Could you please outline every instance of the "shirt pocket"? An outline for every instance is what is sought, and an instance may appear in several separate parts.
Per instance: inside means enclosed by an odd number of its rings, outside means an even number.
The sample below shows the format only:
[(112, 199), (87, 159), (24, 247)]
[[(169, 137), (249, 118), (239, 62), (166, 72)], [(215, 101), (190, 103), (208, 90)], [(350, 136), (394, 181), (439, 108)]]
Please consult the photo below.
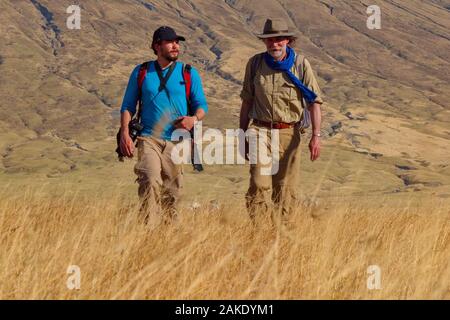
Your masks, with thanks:
[(300, 100), (301, 96), (297, 87), (293, 83), (289, 82), (285, 82), (281, 85), (280, 90), (280, 94), (282, 99), (286, 101), (299, 100)]

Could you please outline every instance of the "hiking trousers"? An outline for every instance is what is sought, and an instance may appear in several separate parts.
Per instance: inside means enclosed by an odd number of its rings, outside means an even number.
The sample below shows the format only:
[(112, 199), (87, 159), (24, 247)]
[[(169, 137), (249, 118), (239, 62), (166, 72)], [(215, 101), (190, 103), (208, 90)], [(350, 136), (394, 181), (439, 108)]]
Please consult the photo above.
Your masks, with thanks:
[[(272, 210), (279, 212), (286, 217), (298, 204), (300, 157), (300, 146), (301, 136), (300, 129), (296, 127), (278, 130), (279, 138), (279, 143), (272, 139), (273, 135), (270, 133), (270, 129), (252, 123), (249, 128), (254, 134), (258, 136), (258, 140), (267, 132), (266, 139), (257, 147), (261, 147), (266, 151), (268, 155), (272, 155), (272, 161), (267, 166), (258, 156), (257, 163), (250, 165), (250, 181), (248, 190), (246, 194), (246, 203), (248, 211), (251, 217), (260, 212), (266, 212)], [(275, 144), (278, 146), (278, 166), (274, 166), (274, 162)], [(275, 168), (272, 174), (268, 174), (269, 168)], [(266, 168), (265, 172), (261, 171)]]
[(138, 137), (137, 147), (138, 149), (138, 160), (133, 170), (137, 176), (137, 181), (139, 185), (138, 193), (141, 203), (141, 214), (142, 212), (147, 220), (149, 212), (153, 207), (159, 213), (172, 217), (176, 214), (176, 208), (182, 193), (183, 173), (182, 165), (177, 165), (172, 161), (171, 154), (174, 144), (170, 141), (149, 136)]

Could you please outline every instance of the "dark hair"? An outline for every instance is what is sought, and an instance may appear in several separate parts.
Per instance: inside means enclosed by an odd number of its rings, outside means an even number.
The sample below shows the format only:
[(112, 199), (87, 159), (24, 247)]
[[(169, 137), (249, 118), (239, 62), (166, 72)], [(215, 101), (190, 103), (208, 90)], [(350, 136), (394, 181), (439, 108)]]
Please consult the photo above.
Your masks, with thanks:
[(288, 38), (289, 42), (288, 45), (289, 47), (294, 48), (296, 43), (297, 38), (292, 36), (291, 36), (289, 37)]
[(151, 47), (155, 55), (157, 55), (157, 52), (155, 48), (155, 45), (158, 44), (160, 45), (161, 43), (160, 39), (159, 41), (152, 40)]

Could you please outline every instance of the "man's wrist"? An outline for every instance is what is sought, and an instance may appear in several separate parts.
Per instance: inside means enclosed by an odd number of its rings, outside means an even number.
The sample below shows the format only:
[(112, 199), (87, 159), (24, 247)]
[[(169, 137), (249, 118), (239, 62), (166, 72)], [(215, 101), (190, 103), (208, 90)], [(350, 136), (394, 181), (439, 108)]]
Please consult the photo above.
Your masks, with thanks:
[(315, 137), (321, 137), (321, 134), (319, 133), (313, 133), (312, 136)]

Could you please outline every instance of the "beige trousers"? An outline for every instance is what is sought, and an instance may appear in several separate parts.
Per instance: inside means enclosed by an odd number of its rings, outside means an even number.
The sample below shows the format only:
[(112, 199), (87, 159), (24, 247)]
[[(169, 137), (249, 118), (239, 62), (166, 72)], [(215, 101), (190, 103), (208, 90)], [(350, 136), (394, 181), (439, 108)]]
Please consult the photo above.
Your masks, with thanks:
[(138, 190), (138, 194), (141, 201), (141, 213), (144, 213), (145, 218), (148, 218), (149, 208), (154, 208), (161, 213), (167, 214), (170, 218), (176, 214), (176, 205), (180, 198), (182, 191), (183, 172), (182, 165), (178, 165), (174, 164), (171, 158), (171, 152), (175, 145), (170, 141), (151, 137), (138, 137), (138, 160), (134, 168), (139, 186)]
[[(278, 171), (272, 175), (262, 174), (261, 168), (269, 167), (260, 163), (259, 158), (257, 164), (250, 164), (250, 182), (246, 197), (246, 203), (250, 216), (254, 217), (257, 212), (265, 212), (272, 208), (280, 212), (284, 215), (289, 214), (298, 203), (298, 194), (299, 190), (298, 185), (300, 165), (300, 146), (301, 134), (298, 128), (279, 129), (279, 142), (278, 146), (279, 152), (279, 164)], [(271, 136), (268, 133), (265, 147), (269, 155), (272, 153)], [(270, 130), (253, 124), (248, 128), (255, 130), (257, 134), (261, 129)], [(272, 162), (269, 166), (273, 165)]]

